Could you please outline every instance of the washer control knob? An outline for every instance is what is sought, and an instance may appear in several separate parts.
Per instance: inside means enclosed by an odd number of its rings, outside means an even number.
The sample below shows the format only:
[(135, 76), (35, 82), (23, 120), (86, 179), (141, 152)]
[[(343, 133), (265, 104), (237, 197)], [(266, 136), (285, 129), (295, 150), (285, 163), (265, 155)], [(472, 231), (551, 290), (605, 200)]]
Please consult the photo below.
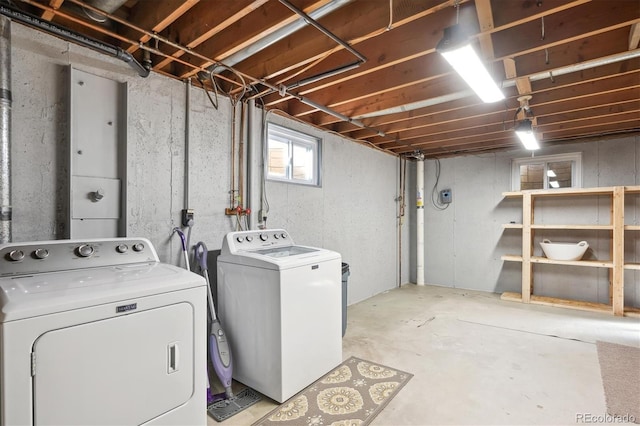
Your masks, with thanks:
[(287, 238), (287, 234), (286, 233), (282, 233), (281, 235), (282, 239), (286, 239)]
[(134, 251), (139, 252), (143, 251), (145, 247), (143, 243), (138, 243), (134, 244), (133, 247), (132, 247)]
[(116, 250), (117, 252), (122, 254), (127, 252), (128, 250), (128, 246), (125, 244), (119, 244), (116, 248)]
[(33, 254), (35, 258), (40, 259), (44, 259), (48, 257), (49, 256), (49, 252), (47, 249), (41, 248), (39, 248), (35, 250)]
[(268, 239), (268, 235), (266, 234), (260, 234), (260, 238), (262, 241), (266, 241)]
[(246, 241), (248, 242), (252, 242), (253, 238), (252, 236), (246, 236)]
[(276, 234), (273, 235), (275, 239), (279, 239), (280, 237), (280, 235), (276, 233)]
[(94, 248), (91, 245), (87, 244), (82, 244), (84, 245), (80, 245), (77, 249), (77, 254), (81, 257), (88, 257), (92, 256), (94, 252)]
[(236, 239), (238, 243), (242, 243), (244, 240), (245, 239), (241, 236), (238, 236)]
[(8, 260), (13, 261), (20, 261), (24, 259), (24, 252), (20, 250), (12, 250), (12, 251), (8, 253)]

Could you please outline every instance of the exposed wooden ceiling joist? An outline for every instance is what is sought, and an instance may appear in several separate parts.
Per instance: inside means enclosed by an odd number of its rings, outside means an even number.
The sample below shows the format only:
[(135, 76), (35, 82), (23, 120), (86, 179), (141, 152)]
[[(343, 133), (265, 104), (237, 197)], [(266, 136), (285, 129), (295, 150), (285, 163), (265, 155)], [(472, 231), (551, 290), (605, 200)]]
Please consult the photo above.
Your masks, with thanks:
[[(243, 58), (232, 66), (252, 83), (247, 95), (268, 108), (276, 108), (312, 124), (400, 155), (420, 149), (428, 157), (476, 153), (519, 146), (512, 130), (519, 95), (531, 95), (530, 105), (542, 144), (573, 140), (591, 140), (597, 135), (640, 132), (640, 6), (632, 0), (350, 0), (319, 20), (320, 24), (349, 44), (368, 59), (356, 68), (302, 85), (296, 82), (338, 69), (355, 61), (353, 55), (315, 28), (307, 25), (258, 50), (255, 45), (300, 18), (277, 0), (168, 0), (159, 2), (148, 0), (128, 0), (112, 14), (116, 22), (102, 25), (77, 12), (76, 0), (13, 0), (23, 8), (43, 18), (140, 55), (142, 49), (150, 53), (154, 71), (176, 79), (187, 78), (219, 61), (243, 53)], [(503, 103), (483, 105), (434, 50), (445, 29), (457, 21), (470, 32), (495, 79), (499, 82), (506, 97)], [(336, 0), (290, 0), (295, 6), (309, 13)], [(297, 97), (304, 96), (323, 108), (310, 107)], [(352, 118), (348, 123), (337, 118), (337, 114)], [(281, 86), (283, 97), (273, 89)], [(216, 78), (230, 79), (223, 73)]]

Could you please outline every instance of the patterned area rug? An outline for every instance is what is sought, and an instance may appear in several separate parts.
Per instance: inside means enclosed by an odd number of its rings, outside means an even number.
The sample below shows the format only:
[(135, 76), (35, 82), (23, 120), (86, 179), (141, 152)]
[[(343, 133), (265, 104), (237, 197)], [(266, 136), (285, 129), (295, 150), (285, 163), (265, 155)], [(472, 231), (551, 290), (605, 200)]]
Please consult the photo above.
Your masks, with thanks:
[(282, 404), (255, 423), (254, 426), (278, 425), (330, 426), (361, 426), (369, 424), (410, 379), (414, 375), (355, 357), (351, 357), (331, 372)]

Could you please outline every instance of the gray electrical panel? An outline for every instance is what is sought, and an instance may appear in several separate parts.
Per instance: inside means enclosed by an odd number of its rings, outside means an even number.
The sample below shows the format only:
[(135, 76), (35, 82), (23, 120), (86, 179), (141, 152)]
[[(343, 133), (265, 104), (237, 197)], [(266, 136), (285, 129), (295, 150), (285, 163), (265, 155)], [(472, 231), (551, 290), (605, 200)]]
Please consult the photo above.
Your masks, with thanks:
[(70, 174), (69, 238), (101, 238), (126, 236), (125, 209), (126, 187), (126, 84), (71, 68), (70, 73), (69, 131), (70, 139)]

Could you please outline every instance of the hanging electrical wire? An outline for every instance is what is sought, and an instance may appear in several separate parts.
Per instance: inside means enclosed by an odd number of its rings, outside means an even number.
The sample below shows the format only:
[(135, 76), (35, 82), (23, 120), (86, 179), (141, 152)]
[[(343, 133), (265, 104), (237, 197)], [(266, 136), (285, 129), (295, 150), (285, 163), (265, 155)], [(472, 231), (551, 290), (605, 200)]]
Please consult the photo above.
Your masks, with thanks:
[(450, 204), (446, 203), (447, 204), (440, 203), (438, 196), (438, 185), (440, 177), (441, 171), (441, 167), (440, 160), (436, 158), (435, 163), (435, 168), (436, 180), (432, 189), (431, 196), (431, 200), (432, 204), (436, 209), (441, 210), (446, 210)]
[[(221, 93), (227, 96), (230, 100), (232, 104), (236, 104), (240, 100), (242, 100), (247, 91), (247, 84), (243, 75), (233, 68), (226, 65), (218, 61), (210, 71), (206, 73), (202, 72), (198, 73), (198, 79), (201, 83), (202, 87), (214, 108), (217, 110), (219, 105), (218, 98), (218, 94)], [(216, 73), (214, 71), (221, 68), (227, 70), (234, 74), (240, 82), (241, 89), (238, 95), (231, 90), (225, 93), (218, 84), (215, 78)], [(208, 79), (213, 89), (215, 100), (212, 98), (204, 83)]]

